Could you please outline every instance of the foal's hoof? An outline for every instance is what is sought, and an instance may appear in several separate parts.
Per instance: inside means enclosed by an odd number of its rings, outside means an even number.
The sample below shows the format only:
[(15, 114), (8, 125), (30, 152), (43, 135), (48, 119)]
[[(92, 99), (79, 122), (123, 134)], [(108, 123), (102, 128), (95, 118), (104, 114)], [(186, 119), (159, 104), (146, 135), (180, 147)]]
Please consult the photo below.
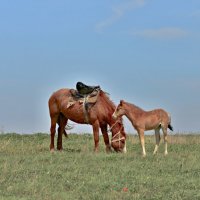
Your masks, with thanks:
[(146, 154), (142, 154), (142, 158), (145, 158), (146, 156)]

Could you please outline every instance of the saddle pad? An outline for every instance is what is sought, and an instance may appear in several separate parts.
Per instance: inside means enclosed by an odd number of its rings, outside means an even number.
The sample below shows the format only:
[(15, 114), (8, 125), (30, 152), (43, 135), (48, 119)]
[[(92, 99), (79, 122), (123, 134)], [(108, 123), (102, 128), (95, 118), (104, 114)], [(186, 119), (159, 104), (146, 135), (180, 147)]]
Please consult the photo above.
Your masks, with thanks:
[(86, 96), (83, 98), (84, 97), (79, 97), (79, 99), (76, 95), (76, 90), (72, 89), (70, 90), (71, 96), (69, 98), (68, 105), (67, 103), (67, 108), (71, 107), (72, 106), (77, 102), (80, 102), (78, 103), (83, 104), (83, 102), (93, 104), (95, 104), (98, 98), (99, 92), (99, 90), (95, 90), (90, 94)]

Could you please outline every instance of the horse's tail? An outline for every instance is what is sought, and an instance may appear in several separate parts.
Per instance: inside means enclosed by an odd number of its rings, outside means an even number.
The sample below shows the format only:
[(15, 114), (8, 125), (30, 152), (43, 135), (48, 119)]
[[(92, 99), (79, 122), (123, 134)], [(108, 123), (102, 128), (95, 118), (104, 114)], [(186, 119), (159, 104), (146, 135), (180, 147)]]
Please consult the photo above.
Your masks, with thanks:
[(171, 117), (169, 113), (168, 112), (169, 122), (168, 127), (172, 132), (173, 130), (173, 128), (171, 124)]
[(68, 135), (66, 131), (64, 130), (63, 132), (65, 137), (68, 138)]
[(74, 124), (69, 124), (71, 125), (67, 124), (65, 127), (65, 130), (70, 130), (74, 128)]
[(172, 131), (173, 131), (173, 126), (172, 128), (171, 124), (168, 124), (168, 128)]

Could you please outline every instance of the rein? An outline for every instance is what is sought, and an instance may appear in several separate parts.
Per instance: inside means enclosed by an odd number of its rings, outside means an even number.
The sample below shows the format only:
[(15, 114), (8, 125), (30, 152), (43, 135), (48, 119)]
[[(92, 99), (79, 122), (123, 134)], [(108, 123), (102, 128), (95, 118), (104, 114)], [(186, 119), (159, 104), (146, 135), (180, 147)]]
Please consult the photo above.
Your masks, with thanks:
[(117, 121), (109, 128), (111, 129), (108, 129), (107, 133), (108, 131), (108, 133), (111, 132), (112, 128), (119, 122), (119, 120), (115, 120)]

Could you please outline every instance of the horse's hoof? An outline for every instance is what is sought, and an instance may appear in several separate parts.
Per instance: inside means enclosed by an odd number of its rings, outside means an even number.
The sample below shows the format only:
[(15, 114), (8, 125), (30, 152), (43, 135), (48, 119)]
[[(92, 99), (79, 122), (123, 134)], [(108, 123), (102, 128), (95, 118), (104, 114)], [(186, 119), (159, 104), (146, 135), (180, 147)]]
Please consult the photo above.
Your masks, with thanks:
[(53, 152), (55, 151), (53, 147), (51, 150), (50, 148), (50, 152), (53, 153), (55, 153)]
[(111, 147), (106, 147), (106, 153), (111, 153), (112, 152)]
[(57, 148), (58, 152), (63, 152), (63, 148), (58, 148), (58, 150)]
[(98, 149), (94, 149), (94, 153), (98, 153), (100, 151)]

